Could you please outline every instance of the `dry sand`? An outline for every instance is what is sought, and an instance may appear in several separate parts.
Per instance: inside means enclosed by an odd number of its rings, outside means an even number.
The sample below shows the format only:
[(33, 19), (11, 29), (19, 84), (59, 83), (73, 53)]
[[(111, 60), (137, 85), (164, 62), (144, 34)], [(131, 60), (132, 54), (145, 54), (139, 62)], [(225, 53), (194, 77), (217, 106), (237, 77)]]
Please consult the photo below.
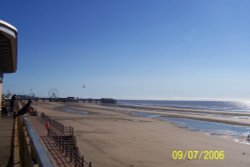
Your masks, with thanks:
[[(185, 129), (180, 128), (167, 122), (156, 119), (150, 118), (135, 117), (130, 114), (132, 111), (155, 112), (161, 111), (151, 111), (143, 109), (113, 107), (109, 107), (92, 104), (76, 103), (52, 103), (41, 102), (33, 104), (37, 109), (39, 113), (43, 112), (58, 120), (64, 124), (69, 125), (74, 127), (79, 147), (81, 151), (86, 157), (87, 160), (93, 162), (93, 167), (181, 167), (198, 167), (209, 166), (232, 167), (250, 167), (250, 146), (245, 144), (238, 143), (229, 138), (221, 136), (214, 136), (199, 132), (195, 132)], [(175, 150), (196, 150), (200, 151), (221, 150), (225, 152), (225, 160), (172, 160), (171, 153)], [(86, 115), (63, 112), (63, 108), (67, 108), (74, 109), (80, 112), (83, 111), (90, 112)], [(199, 117), (204, 117), (214, 120), (217, 116), (201, 115)], [(172, 111), (173, 114), (184, 114), (177, 111)], [(186, 115), (193, 116), (199, 118), (197, 115), (185, 113)], [(229, 122), (237, 121), (232, 118), (228, 118)], [(244, 121), (248, 123), (249, 119)]]

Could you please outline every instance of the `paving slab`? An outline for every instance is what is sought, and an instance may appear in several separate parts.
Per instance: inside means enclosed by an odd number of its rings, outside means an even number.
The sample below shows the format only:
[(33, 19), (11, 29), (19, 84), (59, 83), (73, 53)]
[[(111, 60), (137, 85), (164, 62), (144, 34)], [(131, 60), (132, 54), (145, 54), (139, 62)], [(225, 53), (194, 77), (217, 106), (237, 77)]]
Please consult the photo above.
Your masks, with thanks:
[(10, 157), (11, 153), (12, 139), (12, 135), (13, 125), (14, 119), (10, 116), (0, 116), (0, 166), (6, 166)]

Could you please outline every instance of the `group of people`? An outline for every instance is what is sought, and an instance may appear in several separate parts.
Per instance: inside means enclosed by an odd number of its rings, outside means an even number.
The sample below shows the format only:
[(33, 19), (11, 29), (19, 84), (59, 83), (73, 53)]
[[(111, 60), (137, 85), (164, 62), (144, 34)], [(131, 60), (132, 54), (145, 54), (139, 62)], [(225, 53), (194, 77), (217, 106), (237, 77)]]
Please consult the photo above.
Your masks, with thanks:
[[(16, 113), (15, 110), (15, 103), (17, 99), (15, 93), (11, 98), (9, 104), (10, 108), (9, 110), (12, 114), (13, 112), (13, 118), (15, 118), (21, 115), (23, 115), (27, 113), (31, 108), (31, 103), (33, 102), (29, 99), (27, 103)], [(9, 115), (8, 110), (6, 106), (7, 104), (4, 100), (3, 102), (2, 110), (2, 114), (3, 116), (7, 116)]]
[[(2, 102), (2, 115), (5, 116), (9, 116), (9, 113), (7, 107), (7, 103), (4, 99)], [(9, 111), (13, 113), (14, 112), (14, 108), (16, 99), (16, 95), (15, 94), (11, 97), (9, 107), (10, 107)]]

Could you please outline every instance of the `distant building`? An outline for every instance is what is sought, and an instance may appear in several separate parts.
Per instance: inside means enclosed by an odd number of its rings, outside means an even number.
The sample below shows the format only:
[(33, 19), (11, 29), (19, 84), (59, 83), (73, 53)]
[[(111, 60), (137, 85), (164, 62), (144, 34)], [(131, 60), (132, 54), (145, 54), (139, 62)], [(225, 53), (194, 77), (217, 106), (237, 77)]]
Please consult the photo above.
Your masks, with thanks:
[(3, 79), (4, 73), (12, 73), (16, 72), (17, 66), (17, 38), (18, 32), (17, 34), (17, 29), (8, 23), (4, 21), (0, 20), (0, 111), (2, 107), (2, 89)]
[(66, 97), (67, 101), (74, 101), (75, 99), (75, 97), (67, 97), (67, 99)]
[(115, 104), (118, 102), (114, 99), (110, 98), (102, 98), (100, 99), (101, 103), (108, 104)]

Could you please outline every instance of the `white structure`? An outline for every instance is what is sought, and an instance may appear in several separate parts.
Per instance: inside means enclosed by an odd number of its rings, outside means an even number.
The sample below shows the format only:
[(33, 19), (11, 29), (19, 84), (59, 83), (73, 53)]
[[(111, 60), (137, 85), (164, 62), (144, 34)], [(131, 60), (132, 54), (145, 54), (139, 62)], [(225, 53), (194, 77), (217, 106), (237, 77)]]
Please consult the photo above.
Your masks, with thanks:
[(0, 20), (0, 111), (2, 108), (2, 86), (4, 73), (13, 73), (16, 71), (17, 67), (17, 29), (8, 23), (4, 21)]

